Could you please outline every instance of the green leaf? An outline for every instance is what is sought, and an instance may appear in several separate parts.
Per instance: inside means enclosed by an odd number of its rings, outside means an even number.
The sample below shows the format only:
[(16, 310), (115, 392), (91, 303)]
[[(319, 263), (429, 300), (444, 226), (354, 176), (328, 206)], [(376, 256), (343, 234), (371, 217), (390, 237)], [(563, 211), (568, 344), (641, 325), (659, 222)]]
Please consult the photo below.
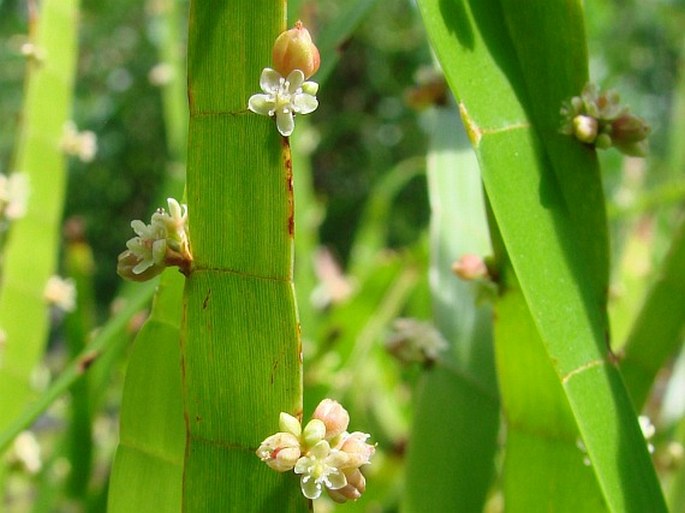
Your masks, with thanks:
[(532, 1), (522, 10), (520, 3), (485, 0), (477, 3), (458, 1), (422, 0), (420, 5), (432, 43), (458, 101), (467, 130), (478, 155), (485, 188), (522, 291), (556, 374), (564, 388), (610, 512), (666, 511), (665, 504), (636, 417), (621, 378), (607, 350), (606, 291), (607, 276), (606, 225), (599, 172), (592, 151), (558, 134), (551, 120), (571, 90), (576, 94), (588, 76), (580, 2)]

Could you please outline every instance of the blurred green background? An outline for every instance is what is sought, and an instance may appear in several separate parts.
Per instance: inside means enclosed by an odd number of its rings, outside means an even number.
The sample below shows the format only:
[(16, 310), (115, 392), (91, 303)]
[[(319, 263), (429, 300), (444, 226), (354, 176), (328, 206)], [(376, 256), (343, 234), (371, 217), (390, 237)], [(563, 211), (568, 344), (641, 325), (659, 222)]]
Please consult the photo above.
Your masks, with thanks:
[[(130, 219), (147, 219), (161, 194), (160, 187), (168, 171), (182, 173), (182, 163), (174, 162), (184, 150), (168, 146), (160, 87), (151, 80), (166, 28), (160, 24), (156, 0), (107, 2), (84, 0), (81, 7), (79, 62), (73, 118), (79, 128), (97, 133), (99, 151), (91, 163), (69, 160), (69, 181), (64, 219), (82, 219), (85, 237), (92, 248), (95, 262), (95, 292), (98, 321), (105, 322), (122, 282), (116, 274), (116, 258), (131, 235)], [(397, 165), (423, 165), (428, 143), (422, 111), (406, 99), (434, 64), (416, 5), (410, 0), (377, 1), (338, 50), (340, 59), (319, 93), (320, 106), (298, 135), (310, 151), (314, 189), (322, 214), (317, 234), (320, 245), (328, 247), (345, 271), (366, 204), (378, 193), (379, 185)], [(601, 154), (611, 224), (612, 248), (615, 257), (616, 297), (621, 295), (625, 242), (641, 227), (649, 226), (647, 269), (642, 279), (643, 287), (665, 253), (685, 195), (685, 134), (678, 130), (685, 116), (684, 60), (685, 42), (685, 0), (594, 0), (585, 4), (593, 81), (619, 90), (625, 103), (652, 125), (651, 152), (647, 160), (626, 159), (613, 150)], [(11, 171), (21, 112), (26, 63), (20, 47), (26, 40), (28, 17), (27, 1), (0, 0), (0, 141), (0, 172)], [(399, 253), (412, 252), (418, 255), (412, 262), (424, 262), (429, 210), (425, 177), (418, 172), (393, 198), (384, 246)], [(316, 38), (318, 28), (330, 26), (350, 0), (299, 1), (299, 12)], [(96, 441), (111, 451), (123, 373), (123, 362), (111, 383), (101, 425), (96, 425)], [(421, 267), (420, 281), (406, 309), (415, 312), (426, 311), (426, 271)], [(51, 339), (52, 369), (63, 366), (62, 324), (56, 320)], [(402, 456), (405, 441), (401, 427), (398, 433), (386, 432), (385, 446), (394, 448), (390, 458)], [(326, 340), (320, 340), (312, 369), (319, 372), (335, 365), (326, 363)], [(103, 450), (97, 470), (101, 484), (106, 482), (108, 450)], [(397, 501), (391, 498), (373, 511), (397, 511)], [(410, 387), (399, 391), (402, 406), (409, 402)], [(58, 402), (47, 424), (64, 414)], [(404, 380), (414, 383), (416, 370), (403, 371)], [(66, 501), (58, 511), (74, 511)], [(320, 383), (320, 376), (308, 376), (312, 384)], [(13, 511), (25, 511), (19, 501)], [(185, 36), (182, 29), (177, 35), (181, 42)]]

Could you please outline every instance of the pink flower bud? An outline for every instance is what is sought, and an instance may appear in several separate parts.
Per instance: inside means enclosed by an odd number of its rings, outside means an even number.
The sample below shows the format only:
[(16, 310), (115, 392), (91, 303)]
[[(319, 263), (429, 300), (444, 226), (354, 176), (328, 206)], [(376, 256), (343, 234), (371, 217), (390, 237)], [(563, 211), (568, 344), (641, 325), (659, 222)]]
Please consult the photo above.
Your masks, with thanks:
[(354, 432), (346, 436), (340, 448), (341, 451), (347, 454), (349, 458), (345, 464), (345, 468), (356, 468), (369, 463), (371, 458), (375, 452), (375, 446), (365, 442), (371, 435), (360, 432)]
[(347, 430), (349, 423), (349, 414), (345, 408), (336, 401), (331, 399), (324, 399), (318, 404), (312, 418), (321, 420), (324, 424), (326, 428), (325, 439), (331, 440)]
[(280, 472), (284, 472), (293, 469), (301, 455), (300, 443), (297, 437), (290, 433), (279, 432), (269, 437), (262, 442), (256, 453), (258, 457), (273, 469)]
[(349, 500), (355, 501), (361, 497), (366, 487), (366, 481), (362, 473), (357, 469), (355, 469), (350, 472), (344, 472), (347, 480), (347, 485), (339, 489), (335, 490), (328, 489), (326, 490), (332, 500), (339, 503), (343, 503)]
[(272, 52), (273, 63), (275, 70), (279, 72), (283, 77), (287, 77), (293, 70), (298, 69), (304, 73), (306, 79), (313, 75), (319, 69), (320, 63), (320, 56), (319, 51), (313, 42), (309, 32), (303, 25), (301, 21), (298, 21), (293, 28), (282, 33), (278, 36), (274, 44)]
[(132, 281), (141, 282), (149, 280), (158, 275), (165, 270), (166, 266), (163, 264), (155, 264), (140, 273), (134, 273), (132, 269), (140, 263), (140, 259), (129, 250), (126, 250), (118, 256), (117, 268), (117, 272), (120, 277)]
[(480, 256), (472, 254), (465, 254), (457, 261), (452, 266), (452, 271), (460, 278), (464, 280), (472, 280), (486, 278), (488, 275), (488, 270), (484, 261)]

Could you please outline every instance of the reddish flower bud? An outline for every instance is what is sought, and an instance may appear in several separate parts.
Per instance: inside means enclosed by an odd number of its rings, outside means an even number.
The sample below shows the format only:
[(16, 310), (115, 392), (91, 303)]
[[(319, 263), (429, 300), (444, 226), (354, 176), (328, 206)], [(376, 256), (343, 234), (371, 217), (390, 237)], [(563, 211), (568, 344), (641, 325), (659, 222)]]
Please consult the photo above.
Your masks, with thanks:
[(362, 473), (357, 469), (345, 473), (347, 485), (339, 489), (335, 490), (328, 489), (326, 490), (331, 499), (339, 503), (343, 503), (349, 500), (355, 501), (360, 498), (366, 488), (366, 481)]
[(273, 46), (272, 55), (274, 68), (285, 78), (295, 69), (302, 71), (306, 79), (313, 75), (319, 69), (320, 63), (320, 56), (319, 51), (313, 42), (309, 32), (303, 25), (301, 21), (298, 21), (293, 28), (282, 33), (278, 36)]
[(482, 257), (472, 254), (465, 254), (457, 261), (453, 263), (452, 270), (458, 277), (464, 280), (469, 280), (482, 279), (488, 277), (488, 269)]

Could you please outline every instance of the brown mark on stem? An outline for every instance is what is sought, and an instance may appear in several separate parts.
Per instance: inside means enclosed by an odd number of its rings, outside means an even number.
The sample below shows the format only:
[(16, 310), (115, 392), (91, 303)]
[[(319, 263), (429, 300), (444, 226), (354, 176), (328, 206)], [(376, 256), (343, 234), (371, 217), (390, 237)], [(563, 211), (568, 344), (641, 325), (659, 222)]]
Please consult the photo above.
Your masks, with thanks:
[(295, 230), (294, 221), (294, 199), (293, 176), (291, 153), (289, 141), (287, 137), (282, 137), (281, 141), (283, 149), (283, 157), (287, 190), (288, 214), (288, 219), (287, 223), (289, 236), (293, 239)]
[(91, 366), (100, 355), (100, 351), (92, 351), (87, 353), (79, 360), (78, 365), (78, 373), (83, 374)]
[(207, 309), (208, 303), (212, 292), (211, 289), (208, 289), (207, 293), (202, 303), (202, 308), (203, 310)]

